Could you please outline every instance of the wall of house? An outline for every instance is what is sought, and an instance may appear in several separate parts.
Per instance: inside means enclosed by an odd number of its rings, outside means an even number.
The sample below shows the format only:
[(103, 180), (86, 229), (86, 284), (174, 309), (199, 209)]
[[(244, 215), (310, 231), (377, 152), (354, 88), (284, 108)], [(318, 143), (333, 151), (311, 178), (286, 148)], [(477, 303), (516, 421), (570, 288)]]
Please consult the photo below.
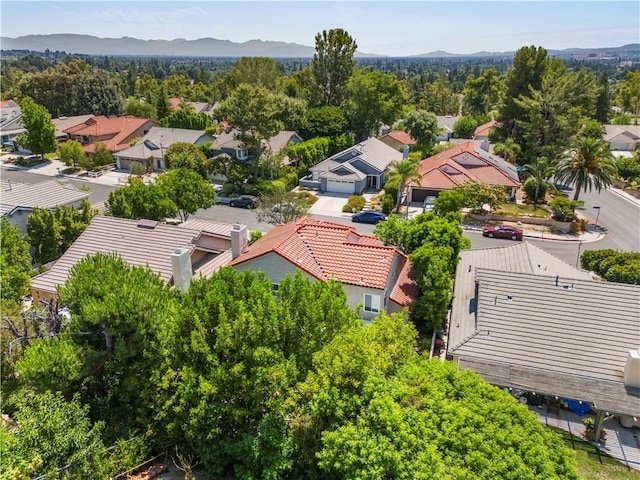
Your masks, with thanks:
[(356, 308), (359, 304), (361, 307), (358, 311), (359, 315), (366, 321), (370, 321), (380, 313), (374, 312), (369, 312), (364, 310), (364, 294), (366, 293), (380, 296), (380, 306), (381, 310), (386, 310), (389, 306), (388, 293), (379, 289), (375, 289), (370, 287), (364, 287), (347, 284), (343, 284), (345, 292), (347, 296), (347, 304), (352, 308)]
[[(270, 278), (272, 283), (278, 284), (288, 275), (294, 276), (296, 272), (297, 268), (296, 266), (276, 253), (270, 253), (248, 261), (233, 267), (239, 272), (248, 270), (255, 271), (263, 271), (268, 278)], [(316, 278), (304, 272), (303, 271), (304, 276), (313, 280)]]
[(200, 236), (194, 243), (199, 247), (210, 249), (219, 250), (223, 251), (231, 248), (231, 241), (230, 237), (222, 237), (214, 235), (210, 235), (203, 231)]
[(15, 211), (11, 214), (7, 214), (7, 218), (9, 222), (18, 228), (23, 234), (27, 234), (27, 219), (29, 215), (32, 211), (31, 209), (27, 210), (19, 210), (21, 209)]

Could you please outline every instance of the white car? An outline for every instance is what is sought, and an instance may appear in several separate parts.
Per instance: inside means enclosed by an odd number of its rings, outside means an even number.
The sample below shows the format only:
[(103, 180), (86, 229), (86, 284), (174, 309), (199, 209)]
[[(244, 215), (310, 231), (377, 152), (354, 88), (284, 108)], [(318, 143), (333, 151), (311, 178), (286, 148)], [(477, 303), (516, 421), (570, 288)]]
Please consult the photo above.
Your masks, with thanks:
[(433, 203), (436, 198), (435, 196), (427, 196), (424, 202), (423, 207), (423, 212), (427, 212), (432, 211), (434, 207)]

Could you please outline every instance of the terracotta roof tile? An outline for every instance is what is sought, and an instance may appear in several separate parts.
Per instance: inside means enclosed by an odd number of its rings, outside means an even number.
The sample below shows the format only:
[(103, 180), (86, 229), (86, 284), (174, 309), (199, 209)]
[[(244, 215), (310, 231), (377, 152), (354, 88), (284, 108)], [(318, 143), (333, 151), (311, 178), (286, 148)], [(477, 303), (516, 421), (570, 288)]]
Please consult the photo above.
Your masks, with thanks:
[(419, 292), (419, 288), (412, 271), (410, 261), (409, 263), (408, 258), (405, 262), (391, 293), (390, 300), (403, 307), (410, 306), (417, 297)]
[[(150, 128), (157, 123), (147, 118), (139, 118), (131, 116), (117, 117), (109, 117), (102, 115), (97, 116), (93, 116), (84, 122), (63, 130), (66, 134), (97, 138), (111, 136), (103, 140), (99, 140), (97, 143), (103, 143), (109, 150), (113, 152), (125, 149), (130, 147), (129, 141), (134, 134), (148, 123)], [(85, 152), (91, 152), (95, 151), (96, 143), (89, 143), (83, 146)]]
[(333, 278), (343, 283), (384, 289), (388, 279), (392, 262), (395, 255), (401, 255), (394, 247), (384, 246), (376, 237), (361, 235), (352, 227), (325, 221), (318, 221), (305, 217), (295, 222), (275, 227), (250, 247), (247, 252), (232, 261), (230, 265), (237, 265), (270, 253), (279, 255), (316, 278), (325, 281)]
[(388, 133), (387, 135), (397, 141), (404, 144), (410, 145), (414, 145), (416, 142), (416, 140), (412, 138), (410, 134), (404, 131), (399, 130), (395, 130)]
[(458, 185), (470, 180), (491, 185), (498, 185), (510, 187), (519, 186), (519, 182), (512, 178), (504, 171), (483, 158), (476, 151), (473, 141), (469, 141), (464, 144), (457, 146), (421, 161), (420, 172), (422, 179), (419, 183), (412, 182), (410, 186), (440, 190), (451, 189)]
[(179, 110), (182, 102), (182, 99), (175, 97), (173, 97), (168, 99), (168, 102), (172, 110)]
[(487, 136), (492, 129), (496, 126), (497, 122), (494, 120), (490, 121), (477, 127), (476, 128), (474, 132), (474, 136)]

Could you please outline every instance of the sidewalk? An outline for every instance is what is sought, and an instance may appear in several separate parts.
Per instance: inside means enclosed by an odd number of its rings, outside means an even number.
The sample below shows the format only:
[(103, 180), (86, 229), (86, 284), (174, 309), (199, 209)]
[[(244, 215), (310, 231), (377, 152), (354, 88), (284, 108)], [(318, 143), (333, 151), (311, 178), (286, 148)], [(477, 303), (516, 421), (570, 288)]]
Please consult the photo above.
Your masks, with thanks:
[[(3, 155), (0, 159), (0, 167), (5, 168), (39, 174), (52, 177), (56, 179), (72, 178), (77, 179), (91, 183), (113, 186), (121, 186), (127, 183), (129, 176), (128, 171), (120, 170), (110, 170), (98, 177), (90, 177), (84, 172), (80, 174), (76, 173), (72, 174), (66, 174), (60, 173), (68, 167), (60, 160), (52, 160), (33, 167), (23, 167), (12, 164), (5, 164), (3, 160)], [(157, 175), (156, 173), (142, 177), (145, 183), (149, 183), (153, 181)]]

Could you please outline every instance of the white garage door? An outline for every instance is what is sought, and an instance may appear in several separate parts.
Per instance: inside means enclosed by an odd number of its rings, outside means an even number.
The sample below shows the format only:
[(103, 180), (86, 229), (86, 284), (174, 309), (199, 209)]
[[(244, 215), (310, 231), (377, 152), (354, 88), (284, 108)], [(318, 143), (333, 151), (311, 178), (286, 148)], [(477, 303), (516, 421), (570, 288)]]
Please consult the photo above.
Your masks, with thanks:
[(332, 180), (328, 180), (327, 185), (327, 191), (331, 192), (340, 193), (353, 194), (355, 190), (355, 182), (351, 181)]

